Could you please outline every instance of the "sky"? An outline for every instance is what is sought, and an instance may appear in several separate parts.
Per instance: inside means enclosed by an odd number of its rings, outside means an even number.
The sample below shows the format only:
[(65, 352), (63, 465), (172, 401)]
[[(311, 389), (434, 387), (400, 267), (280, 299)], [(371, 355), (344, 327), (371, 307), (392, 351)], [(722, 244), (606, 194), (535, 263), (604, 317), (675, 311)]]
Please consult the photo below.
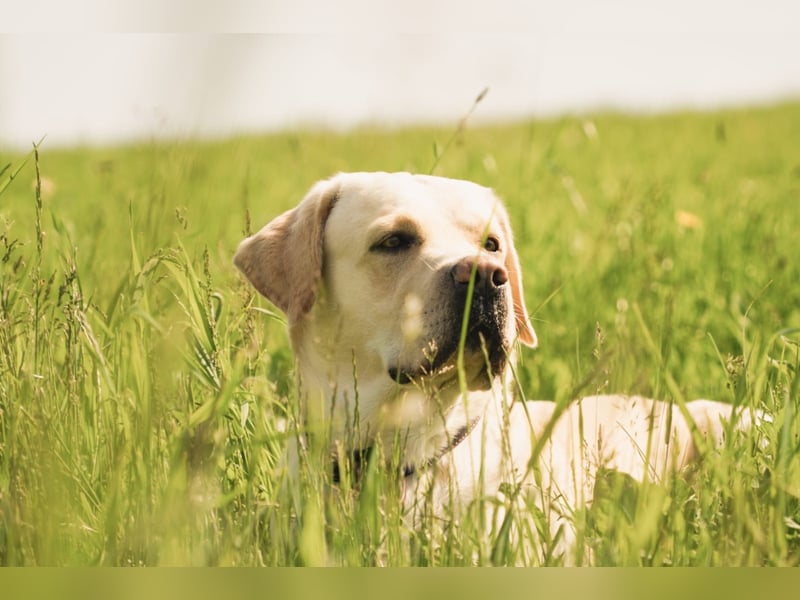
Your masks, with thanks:
[(317, 126), (343, 130), (365, 124), (396, 126), (417, 123), (452, 124), (465, 115), (482, 89), (490, 89), (472, 117), (475, 121), (493, 121), (606, 109), (640, 112), (762, 104), (800, 98), (800, 1), (762, 0), (758, 2), (662, 0), (494, 0), (488, 9), (468, 8), (459, 0), (407, 0), (401, 4), (356, 0), (287, 2), (234, 0), (218, 4), (184, 0), (142, 0), (131, 7), (100, 0), (47, 3), (31, 0), (12, 7), (14, 31), (0, 36), (0, 148), (26, 148), (44, 136), (48, 145), (105, 144), (162, 137), (215, 137)]

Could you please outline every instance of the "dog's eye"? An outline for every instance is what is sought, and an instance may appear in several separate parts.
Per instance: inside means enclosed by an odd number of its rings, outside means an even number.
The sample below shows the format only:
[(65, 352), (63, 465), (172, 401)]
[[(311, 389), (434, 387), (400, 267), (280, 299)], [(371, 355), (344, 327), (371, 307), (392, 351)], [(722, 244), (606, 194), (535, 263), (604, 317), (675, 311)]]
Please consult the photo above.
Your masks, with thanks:
[(372, 249), (376, 251), (387, 252), (396, 252), (408, 249), (416, 243), (416, 238), (414, 235), (398, 232), (386, 236), (373, 245)]
[(402, 247), (404, 243), (402, 238), (398, 235), (392, 235), (385, 239), (380, 243), (380, 248), (386, 250), (393, 250)]
[(500, 244), (496, 237), (490, 236), (485, 240), (484, 245), (484, 249), (489, 252), (498, 252), (500, 249)]

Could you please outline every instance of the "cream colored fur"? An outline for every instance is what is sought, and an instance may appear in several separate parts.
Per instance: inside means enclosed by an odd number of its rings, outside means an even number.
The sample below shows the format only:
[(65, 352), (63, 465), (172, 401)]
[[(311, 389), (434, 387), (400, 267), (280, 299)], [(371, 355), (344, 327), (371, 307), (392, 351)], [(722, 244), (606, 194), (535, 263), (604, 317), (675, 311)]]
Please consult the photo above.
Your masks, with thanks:
[[(702, 399), (679, 406), (638, 397), (597, 396), (578, 399), (562, 412), (549, 401), (513, 402), (510, 370), (518, 343), (534, 347), (537, 340), (525, 308), (520, 267), (506, 210), (492, 191), (469, 182), (403, 173), (343, 173), (316, 184), (297, 207), (279, 216), (241, 244), (233, 260), (257, 290), (287, 314), (290, 338), (300, 371), (304, 418), (331, 427), (333, 438), (353, 449), (403, 440), (403, 463), (417, 467), (406, 483), (405, 501), (410, 515), (420, 514), (422, 497), (432, 502), (425, 508), (444, 515), (475, 500), (478, 493), (498, 494), (503, 483), (520, 484), (550, 517), (551, 529), (565, 528), (563, 552), (573, 543), (569, 515), (592, 500), (597, 469), (616, 469), (638, 479), (660, 480), (696, 459), (703, 435), (719, 445), (733, 410), (727, 405)], [(463, 351), (464, 382), (458, 381), (458, 351), (451, 353), (453, 336), (459, 337), (464, 306), (453, 300), (470, 269), (483, 276), (497, 316), (497, 340), (492, 342), (491, 324)], [(505, 359), (495, 357), (499, 372), (486, 372), (486, 344), (501, 345)], [(452, 438), (466, 428), (472, 430), (461, 443), (449, 450)], [(530, 463), (534, 447), (540, 479), (535, 481)], [(739, 426), (749, 426), (749, 415), (739, 415)], [(475, 318), (494, 323), (484, 309)]]

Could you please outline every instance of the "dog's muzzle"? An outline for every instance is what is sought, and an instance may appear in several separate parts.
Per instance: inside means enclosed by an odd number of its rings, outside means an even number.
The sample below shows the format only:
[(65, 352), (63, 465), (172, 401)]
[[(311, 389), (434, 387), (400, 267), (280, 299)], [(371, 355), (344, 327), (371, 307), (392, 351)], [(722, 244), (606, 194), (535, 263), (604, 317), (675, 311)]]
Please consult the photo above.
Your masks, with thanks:
[[(490, 369), (492, 374), (498, 374), (505, 366), (510, 343), (506, 338), (506, 328), (509, 315), (507, 294), (510, 294), (509, 274), (503, 264), (487, 257), (463, 259), (451, 269), (451, 275), (456, 287), (456, 306), (469, 307), (469, 315), (465, 348), (476, 352), (485, 353), (487, 361), (485, 368)], [(470, 284), (473, 280), (472, 289), (472, 296), (470, 299)], [(465, 307), (455, 312), (461, 315)]]
[(432, 377), (441, 372), (442, 368), (452, 362), (461, 341), (464, 311), (469, 310), (464, 348), (466, 352), (477, 354), (480, 359), (473, 362), (482, 365), (481, 371), (486, 373), (486, 383), (505, 368), (510, 342), (505, 338), (509, 314), (509, 300), (507, 294), (511, 294), (508, 272), (502, 263), (484, 256), (466, 258), (443, 270), (443, 287), (448, 291), (447, 318), (439, 320), (427, 341), (428, 348), (434, 349), (422, 363), (411, 368), (396, 366), (389, 368), (388, 375), (399, 384), (408, 384), (420, 377)]

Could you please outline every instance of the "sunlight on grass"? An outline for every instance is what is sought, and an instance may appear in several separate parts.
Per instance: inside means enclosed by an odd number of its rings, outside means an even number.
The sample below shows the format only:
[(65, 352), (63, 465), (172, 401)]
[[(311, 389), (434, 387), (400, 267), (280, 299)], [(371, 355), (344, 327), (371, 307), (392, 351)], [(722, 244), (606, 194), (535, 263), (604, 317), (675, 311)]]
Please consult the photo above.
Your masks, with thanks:
[[(800, 268), (796, 257), (800, 215), (800, 104), (752, 110), (635, 118), (610, 114), (471, 129), (364, 130), (345, 135), (309, 132), (217, 141), (49, 151), (45, 142), (28, 156), (0, 155), (0, 565), (448, 565), (537, 563), (525, 542), (536, 539), (547, 565), (554, 543), (537, 508), (486, 495), (452, 524), (426, 522), (412, 529), (403, 520), (398, 481), (371, 459), (357, 493), (345, 472), (341, 485), (330, 486), (331, 464), (323, 431), (302, 453), (300, 468), (291, 479), (280, 456), (301, 427), (292, 357), (281, 318), (239, 278), (230, 259), (244, 232), (295, 204), (314, 181), (341, 170), (431, 170), (430, 146), (434, 144), (436, 174), (473, 180), (496, 189), (509, 208), (540, 350), (523, 352), (516, 373), (523, 396), (567, 402), (580, 393), (631, 392), (676, 401), (705, 397), (768, 411), (774, 420), (732, 440), (690, 474), (665, 486), (635, 483), (615, 473), (603, 477), (593, 507), (574, 516), (582, 543), (576, 563), (603, 565), (794, 565), (800, 557), (800, 415)], [(506, 521), (486, 523), (494, 506), (508, 508)], [(392, 448), (378, 448), (385, 463), (393, 464)]]

